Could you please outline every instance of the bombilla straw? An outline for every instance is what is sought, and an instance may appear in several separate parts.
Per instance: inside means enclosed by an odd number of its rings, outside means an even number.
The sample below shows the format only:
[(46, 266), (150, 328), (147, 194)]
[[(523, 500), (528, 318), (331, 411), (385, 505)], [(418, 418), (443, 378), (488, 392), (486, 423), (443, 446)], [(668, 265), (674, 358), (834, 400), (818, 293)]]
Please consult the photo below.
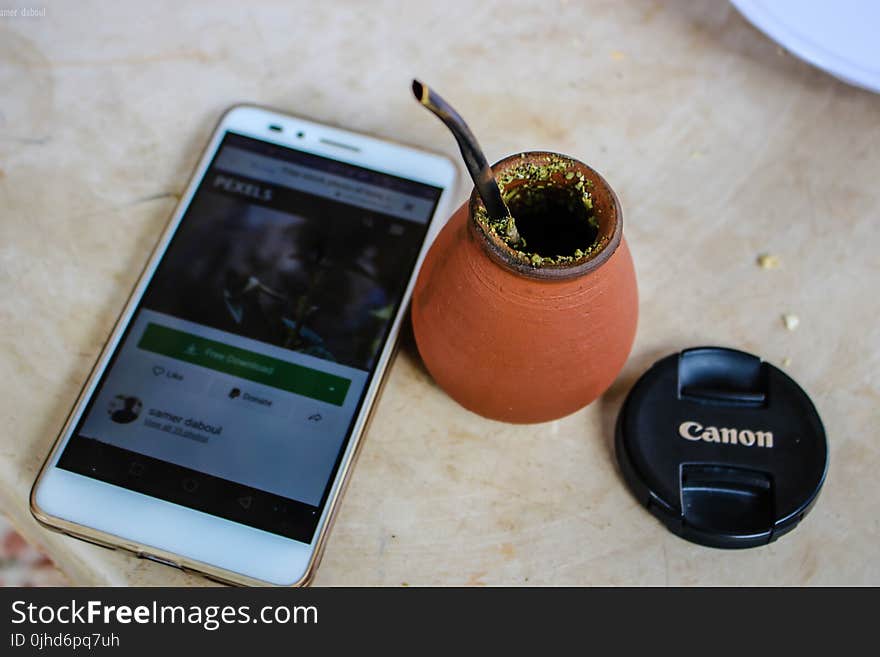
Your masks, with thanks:
[(489, 218), (496, 221), (507, 220), (507, 237), (512, 244), (520, 243), (520, 237), (510, 212), (503, 199), (499, 185), (491, 168), (476, 139), (464, 120), (449, 103), (426, 85), (417, 80), (412, 80), (412, 90), (417, 100), (439, 118), (452, 133), (459, 145), (467, 169), (474, 183), (476, 189), (486, 208)]

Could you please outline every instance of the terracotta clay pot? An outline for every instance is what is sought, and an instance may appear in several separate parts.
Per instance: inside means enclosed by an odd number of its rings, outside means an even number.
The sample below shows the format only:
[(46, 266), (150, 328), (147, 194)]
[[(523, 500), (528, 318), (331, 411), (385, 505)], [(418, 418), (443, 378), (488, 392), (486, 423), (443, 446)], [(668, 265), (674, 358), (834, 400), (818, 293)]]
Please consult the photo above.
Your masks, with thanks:
[[(510, 246), (486, 224), (485, 210), (476, 192), (447, 222), (428, 253), (415, 286), (411, 317), (418, 348), (428, 370), (440, 387), (466, 408), (488, 418), (515, 423), (532, 423), (557, 419), (588, 405), (608, 388), (622, 369), (634, 339), (638, 315), (636, 278), (630, 253), (624, 240), (621, 207), (612, 189), (598, 173), (580, 162), (551, 153), (537, 152), (508, 157), (492, 167), (500, 181), (511, 168), (564, 160), (575, 177), (564, 171), (543, 184), (570, 185), (583, 178), (592, 198), (596, 242), (591, 251), (565, 262), (539, 264)], [(512, 182), (503, 191), (510, 192)]]

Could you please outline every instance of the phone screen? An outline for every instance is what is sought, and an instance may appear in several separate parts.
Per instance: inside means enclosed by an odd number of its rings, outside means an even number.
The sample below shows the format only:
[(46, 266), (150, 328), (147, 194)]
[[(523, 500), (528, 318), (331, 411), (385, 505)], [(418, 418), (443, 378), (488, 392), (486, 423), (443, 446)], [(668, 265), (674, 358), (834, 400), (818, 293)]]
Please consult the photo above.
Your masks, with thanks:
[(227, 132), (148, 284), (146, 291), (58, 462), (60, 468), (303, 542), (311, 541), (357, 415), (416, 262), (441, 192), (440, 188)]

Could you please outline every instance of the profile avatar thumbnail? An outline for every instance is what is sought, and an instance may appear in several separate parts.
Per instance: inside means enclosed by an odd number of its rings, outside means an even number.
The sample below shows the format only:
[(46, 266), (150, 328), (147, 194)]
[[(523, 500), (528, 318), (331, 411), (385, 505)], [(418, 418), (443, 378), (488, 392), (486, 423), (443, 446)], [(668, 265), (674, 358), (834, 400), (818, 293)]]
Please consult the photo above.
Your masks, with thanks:
[(112, 421), (117, 423), (124, 424), (130, 423), (137, 419), (143, 406), (141, 400), (134, 396), (122, 395), (116, 395), (111, 401), (108, 408), (108, 412)]

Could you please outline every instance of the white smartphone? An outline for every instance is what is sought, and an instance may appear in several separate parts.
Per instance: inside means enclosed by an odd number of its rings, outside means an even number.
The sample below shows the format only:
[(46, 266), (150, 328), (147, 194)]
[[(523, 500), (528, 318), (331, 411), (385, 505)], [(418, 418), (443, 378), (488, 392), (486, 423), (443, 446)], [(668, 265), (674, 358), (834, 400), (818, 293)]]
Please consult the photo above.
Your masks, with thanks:
[(332, 518), (391, 357), (416, 274), (430, 242), (448, 212), (456, 169), (446, 157), (253, 106), (236, 106), (224, 114), (187, 188), (32, 489), (31, 510), (40, 523), (74, 536), (200, 573), (231, 584), (303, 585), (313, 577)]

